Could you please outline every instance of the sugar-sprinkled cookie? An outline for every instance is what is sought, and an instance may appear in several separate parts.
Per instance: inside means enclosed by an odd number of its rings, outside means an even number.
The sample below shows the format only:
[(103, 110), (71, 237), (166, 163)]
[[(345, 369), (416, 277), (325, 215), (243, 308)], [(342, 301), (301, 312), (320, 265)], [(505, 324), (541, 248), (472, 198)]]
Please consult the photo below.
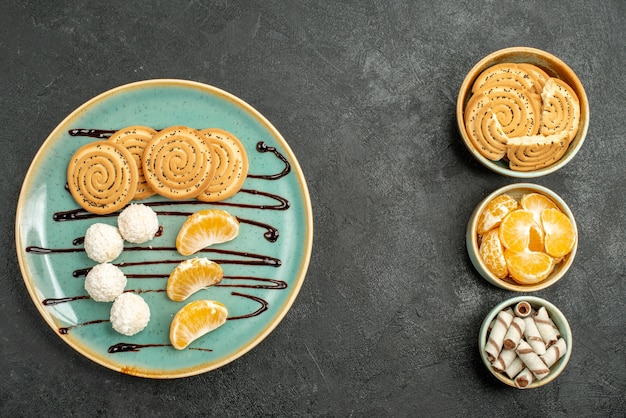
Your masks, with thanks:
[(183, 126), (174, 126), (162, 130), (156, 134), (148, 144), (144, 152), (142, 164), (144, 175), (149, 186), (157, 193), (168, 198), (178, 200), (194, 198), (201, 192), (208, 187), (213, 178), (215, 167), (213, 163), (210, 144), (203, 136), (199, 135), (197, 130)]
[(223, 200), (232, 196), (238, 192), (245, 180), (248, 172), (248, 159), (247, 154), (243, 145), (232, 133), (216, 128), (210, 128), (199, 131), (209, 142), (212, 148), (213, 158), (215, 165), (215, 173), (211, 182), (197, 197), (198, 201), (213, 202)]
[(121, 145), (125, 148), (132, 154), (138, 169), (138, 182), (136, 191), (133, 199), (140, 200), (156, 194), (148, 184), (143, 173), (142, 162), (143, 154), (146, 146), (157, 132), (153, 128), (137, 125), (124, 128), (114, 133), (109, 139), (109, 141), (115, 142)]
[(111, 141), (96, 141), (80, 147), (71, 158), (67, 170), (68, 187), (76, 202), (87, 211), (98, 214), (107, 214), (123, 208), (127, 204), (131, 201), (136, 191), (138, 174), (136, 163), (131, 153), (123, 147)]

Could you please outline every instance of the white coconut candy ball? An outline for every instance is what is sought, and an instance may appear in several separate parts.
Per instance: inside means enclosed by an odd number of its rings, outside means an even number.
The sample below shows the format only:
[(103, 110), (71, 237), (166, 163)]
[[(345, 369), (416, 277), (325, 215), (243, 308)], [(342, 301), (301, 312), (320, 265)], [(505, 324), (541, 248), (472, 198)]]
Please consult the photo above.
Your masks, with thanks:
[(110, 312), (110, 318), (113, 329), (120, 333), (128, 336), (132, 336), (141, 331), (146, 327), (150, 319), (150, 310), (148, 305), (141, 296), (129, 292), (125, 292), (118, 296), (113, 303)]
[(108, 263), (95, 265), (88, 273), (85, 280), (84, 287), (92, 299), (98, 302), (111, 302), (123, 292), (127, 283), (127, 279), (123, 272), (115, 265)]
[(84, 240), (84, 248), (89, 258), (99, 263), (111, 262), (119, 256), (123, 250), (124, 241), (117, 227), (111, 225), (100, 223), (94, 223), (87, 229)]
[(118, 228), (123, 238), (127, 241), (133, 243), (143, 243), (153, 239), (159, 228), (158, 218), (156, 214), (150, 207), (143, 204), (131, 204), (122, 211), (118, 217)]

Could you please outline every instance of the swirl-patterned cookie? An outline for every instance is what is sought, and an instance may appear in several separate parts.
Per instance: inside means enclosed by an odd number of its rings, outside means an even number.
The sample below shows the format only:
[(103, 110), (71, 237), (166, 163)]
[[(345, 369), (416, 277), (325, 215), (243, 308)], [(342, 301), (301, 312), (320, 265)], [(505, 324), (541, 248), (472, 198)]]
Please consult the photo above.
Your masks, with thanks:
[(80, 147), (70, 159), (67, 171), (68, 188), (77, 203), (87, 211), (98, 214), (107, 214), (123, 208), (132, 200), (136, 190), (138, 174), (136, 163), (130, 152), (123, 147), (113, 142), (103, 140), (90, 143)]
[(248, 172), (248, 159), (247, 154), (243, 145), (234, 135), (224, 130), (213, 128), (201, 130), (200, 132), (211, 144), (213, 159), (215, 166), (215, 173), (209, 186), (198, 195), (196, 199), (207, 202), (213, 202), (223, 200), (232, 196), (238, 192), (245, 180)]
[(540, 110), (537, 101), (526, 91), (504, 83), (506, 85), (496, 86), (490, 86), (473, 95), (465, 107), (465, 126), (469, 137), (478, 152), (486, 158), (493, 160), (499, 160), (504, 156), (506, 149), (506, 137), (535, 135), (539, 130), (538, 118)]
[(527, 63), (500, 63), (486, 69), (473, 81), (472, 94), (466, 105), (464, 112), (464, 121), (467, 135), (475, 150), (488, 159), (494, 161), (503, 161), (514, 171), (531, 171), (547, 167), (558, 161), (564, 154), (577, 133), (580, 120), (580, 105), (574, 90), (565, 82), (557, 78), (551, 77), (542, 69), (535, 65)]
[(507, 83), (520, 89), (540, 94), (543, 88), (543, 85), (549, 76), (541, 69), (531, 64), (504, 63), (491, 66), (479, 75), (475, 81), (472, 88), (472, 92), (476, 93), (490, 86), (500, 86)]
[(578, 131), (580, 119), (580, 102), (575, 92), (568, 84), (557, 78), (550, 78), (545, 85), (541, 95), (543, 103), (541, 117), (541, 126), (540, 133), (543, 135), (551, 135), (566, 131), (568, 143), (575, 137)]
[(560, 160), (566, 151), (569, 143), (566, 131), (555, 134), (546, 136), (542, 135), (538, 135), (514, 138), (509, 139), (507, 154), (510, 168), (517, 171), (531, 171), (547, 167)]
[(132, 154), (138, 169), (138, 182), (135, 194), (133, 199), (141, 200), (156, 194), (148, 184), (143, 173), (142, 162), (143, 154), (146, 147), (153, 137), (157, 132), (151, 128), (137, 125), (127, 127), (116, 132), (108, 140), (120, 144)]
[(194, 129), (183, 126), (173, 126), (160, 131), (152, 139), (148, 144), (144, 152), (142, 164), (144, 175), (149, 186), (156, 192), (162, 196), (176, 200), (194, 198), (208, 186), (213, 178), (215, 169), (213, 164), (210, 143)]

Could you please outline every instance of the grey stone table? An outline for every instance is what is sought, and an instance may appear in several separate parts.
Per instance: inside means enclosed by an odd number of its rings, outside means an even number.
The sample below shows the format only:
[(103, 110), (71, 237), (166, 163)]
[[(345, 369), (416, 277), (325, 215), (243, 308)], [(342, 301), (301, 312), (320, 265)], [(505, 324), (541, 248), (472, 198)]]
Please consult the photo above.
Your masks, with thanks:
[[(0, 416), (71, 415), (198, 416), (624, 416), (626, 383), (626, 280), (626, 150), (623, 125), (626, 94), (626, 3), (622, 1), (340, 1), (284, 1), (88, 2), (27, 0), (0, 5), (0, 111), (2, 267), (0, 301)], [(257, 108), (278, 128), (295, 152), (306, 176), (313, 205), (315, 231), (313, 252), (307, 278), (293, 307), (275, 331), (251, 352), (218, 370), (185, 379), (150, 380), (117, 373), (88, 360), (64, 343), (39, 315), (24, 286), (15, 251), (14, 216), (21, 185), (32, 158), (49, 133), (70, 112), (95, 95), (128, 82), (154, 78), (179, 78), (207, 83), (229, 91)], [(521, 391), (501, 385), (481, 364), (476, 344), (479, 325), (492, 306), (513, 295), (488, 284), (473, 270), (464, 245), (465, 224), (474, 206), (488, 193), (514, 180), (491, 173), (473, 160), (462, 144), (455, 125), (455, 100), (464, 75), (484, 54), (515, 45), (538, 47), (557, 55), (572, 67), (584, 84), (591, 106), (590, 130), (583, 149), (564, 169), (534, 181), (559, 193), (575, 213), (580, 231), (579, 251), (573, 268), (560, 283), (537, 294), (559, 306), (568, 318), (574, 335), (574, 353), (563, 375), (542, 389)]]

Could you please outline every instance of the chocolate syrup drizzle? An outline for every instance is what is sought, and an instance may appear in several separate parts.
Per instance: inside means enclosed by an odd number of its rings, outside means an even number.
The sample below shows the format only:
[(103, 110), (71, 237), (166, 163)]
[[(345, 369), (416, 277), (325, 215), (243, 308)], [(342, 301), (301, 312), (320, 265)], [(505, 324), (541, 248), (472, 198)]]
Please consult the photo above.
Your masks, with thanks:
[[(182, 201), (164, 201), (146, 202), (145, 205), (155, 207), (185, 205), (209, 205), (268, 210), (287, 210), (290, 206), (289, 201), (278, 195), (253, 189), (242, 189), (238, 192), (261, 196), (277, 202), (276, 204), (248, 204), (232, 202), (219, 202), (207, 203), (194, 200)], [(212, 259), (215, 263), (280, 267), (282, 263), (280, 259), (266, 255), (228, 250), (205, 248), (199, 252), (226, 255), (240, 257), (236, 259)], [(286, 289), (288, 285), (285, 281), (253, 276), (224, 276), (222, 282), (212, 286), (219, 287), (276, 290)], [(248, 174), (248, 178), (267, 180), (278, 180), (291, 172), (291, 164), (275, 147), (268, 146), (264, 141), (259, 141), (255, 148), (260, 153), (271, 152), (286, 165), (283, 170), (275, 174), (265, 175)], [(103, 215), (94, 214), (81, 209), (53, 213), (53, 220), (59, 222), (118, 216), (119, 212)], [(84, 237), (77, 237), (72, 242), (74, 248), (47, 248), (35, 246), (27, 246), (26, 252), (40, 255), (83, 252)], [(230, 295), (250, 299), (259, 303), (260, 307), (256, 311), (246, 314), (227, 318), (227, 320), (237, 320), (255, 317), (269, 309), (268, 301), (260, 297), (232, 291)], [(172, 344), (141, 344), (121, 342), (108, 347), (108, 353), (137, 352), (144, 348), (169, 346)], [(117, 130), (91, 129), (78, 128), (69, 130), (69, 135), (103, 139), (110, 137)], [(271, 225), (250, 219), (237, 217), (240, 222), (266, 229), (264, 236), (267, 241), (274, 242), (279, 238), (279, 231)], [(91, 299), (89, 295), (81, 295), (58, 298), (47, 298), (42, 301), (43, 306), (49, 306), (81, 300)], [(117, 264), (120, 268), (145, 265), (166, 264), (178, 264), (182, 260), (166, 260), (131, 262)], [(107, 319), (99, 319), (59, 328), (59, 334), (66, 335), (71, 329), (111, 321)], [(123, 249), (126, 251), (176, 251), (175, 247), (154, 247), (134, 246)], [(168, 278), (169, 274), (131, 274), (125, 276), (135, 279), (151, 279)], [(189, 216), (194, 212), (182, 211), (154, 211), (160, 216)], [(75, 269), (72, 274), (75, 278), (85, 276), (91, 268)], [(165, 292), (165, 289), (144, 290), (136, 289), (125, 291), (138, 293), (153, 292)], [(187, 349), (211, 352), (209, 348), (189, 348)], [(163, 232), (162, 225), (155, 236), (161, 236)], [(69, 192), (67, 183), (64, 189)]]

